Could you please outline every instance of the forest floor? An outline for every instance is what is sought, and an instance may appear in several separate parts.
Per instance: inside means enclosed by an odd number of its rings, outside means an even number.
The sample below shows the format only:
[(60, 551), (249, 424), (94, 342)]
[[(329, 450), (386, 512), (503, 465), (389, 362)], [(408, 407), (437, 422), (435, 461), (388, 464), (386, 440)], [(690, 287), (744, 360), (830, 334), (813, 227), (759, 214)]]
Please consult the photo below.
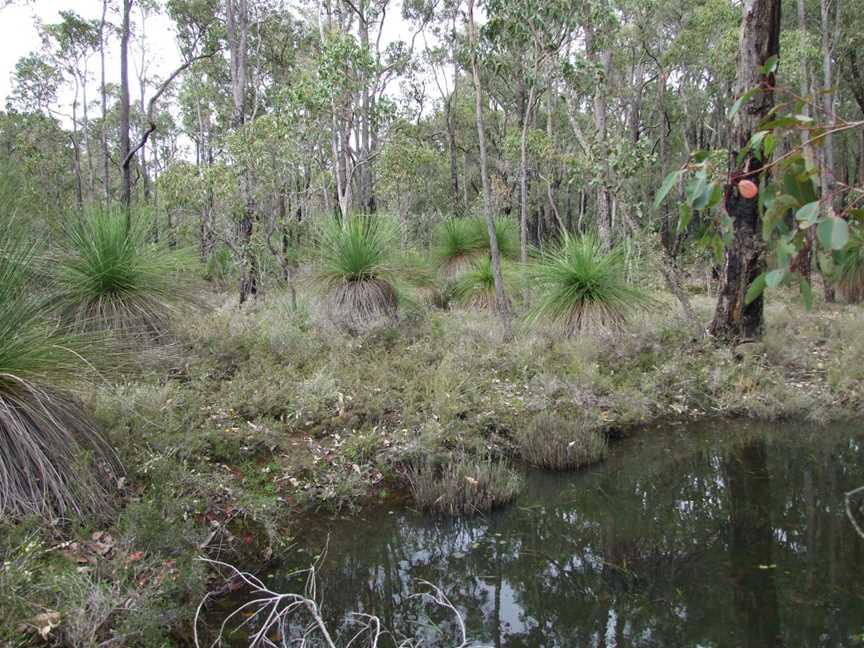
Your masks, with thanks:
[[(36, 521), (0, 525), (0, 644), (95, 646), (112, 637), (114, 646), (188, 645), (196, 606), (207, 589), (208, 571), (196, 557), (206, 555), (246, 566), (264, 563), (293, 541), (303, 510), (345, 513), (372, 501), (405, 501), (404, 467), (416, 456), (445, 458), (453, 453), (514, 455), (514, 431), (542, 411), (569, 417), (592, 417), (612, 434), (623, 434), (662, 419), (730, 416), (821, 421), (864, 417), (864, 306), (818, 304), (808, 313), (792, 295), (770, 295), (765, 340), (732, 348), (718, 344), (677, 316), (677, 305), (665, 296), (660, 308), (629, 323), (623, 334), (564, 339), (553, 329), (518, 327), (516, 341), (503, 346), (496, 318), (483, 312), (413, 310), (395, 326), (352, 338), (321, 322), (313, 303), (291, 309), (285, 296), (273, 294), (241, 313), (227, 294), (207, 298), (221, 304), (178, 325), (177, 339), (167, 348), (141, 353), (139, 372), (92, 389), (84, 397), (123, 458), (128, 474), (117, 484), (118, 510), (73, 528)], [(709, 321), (714, 299), (696, 295), (693, 302), (701, 321)]]

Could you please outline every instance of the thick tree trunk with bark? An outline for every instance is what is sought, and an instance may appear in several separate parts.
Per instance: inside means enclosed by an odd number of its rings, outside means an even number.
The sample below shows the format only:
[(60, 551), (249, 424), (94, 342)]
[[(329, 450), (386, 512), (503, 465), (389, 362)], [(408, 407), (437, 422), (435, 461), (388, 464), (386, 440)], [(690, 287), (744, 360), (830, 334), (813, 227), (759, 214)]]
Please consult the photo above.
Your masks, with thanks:
[(472, 76), (475, 88), (475, 104), (480, 154), (480, 169), (484, 198), (484, 214), (487, 225), (489, 239), (491, 262), (495, 286), (496, 306), (501, 322), (505, 341), (510, 341), (513, 336), (509, 303), (504, 289), (500, 255), (492, 209), (492, 198), (490, 184), (488, 176), (488, 163), (485, 134), (482, 87), (477, 59), (477, 38), (473, 12), (474, 6), (474, 0), (467, 0), (468, 26), (471, 55)]
[[(762, 162), (751, 155), (747, 156), (740, 167), (734, 171), (725, 196), (726, 209), (733, 222), (733, 241), (726, 251), (724, 272), (714, 318), (709, 327), (709, 332), (719, 338), (730, 340), (752, 339), (761, 336), (764, 326), (764, 301), (762, 296), (746, 304), (747, 289), (766, 268), (766, 248), (762, 235), (762, 226), (757, 197), (746, 199), (738, 192), (738, 183), (746, 178), (758, 185), (763, 173)], [(739, 151), (745, 148), (757, 126), (768, 115), (774, 104), (774, 74), (762, 75), (762, 68), (771, 57), (779, 55), (781, 0), (746, 0), (740, 36), (737, 70), (736, 95), (740, 96), (752, 88), (761, 86), (763, 90), (741, 108), (734, 118), (732, 133), (732, 160), (736, 159)]]

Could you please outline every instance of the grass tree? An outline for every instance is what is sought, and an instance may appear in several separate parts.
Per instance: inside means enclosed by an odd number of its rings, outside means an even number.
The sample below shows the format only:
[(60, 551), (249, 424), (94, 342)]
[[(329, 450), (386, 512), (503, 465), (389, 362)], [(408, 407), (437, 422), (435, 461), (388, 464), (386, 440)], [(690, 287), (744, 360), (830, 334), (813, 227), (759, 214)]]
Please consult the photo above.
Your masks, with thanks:
[(559, 246), (543, 254), (537, 262), (529, 268), (528, 273), (533, 285), (539, 290), (538, 302), (529, 313), (529, 320), (549, 319), (562, 325), (570, 337), (586, 330), (619, 330), (634, 311), (651, 306), (653, 302), (644, 292), (627, 282), (625, 256), (622, 247), (614, 247), (609, 251), (594, 237), (566, 237)]
[[(478, 218), (453, 218), (438, 225), (433, 234), (432, 255), (439, 268), (440, 273), (447, 279), (456, 278), (484, 256), (490, 257), (490, 242), (485, 221)], [(501, 258), (510, 259), (517, 257), (519, 252), (518, 232), (514, 221), (499, 217), (493, 222)]]
[(96, 211), (77, 218), (67, 227), (55, 258), (54, 271), (57, 291), (56, 304), (65, 320), (84, 330), (111, 329), (128, 339), (157, 338), (167, 333), (170, 319), (189, 303), (188, 281), (182, 281), (178, 274), (186, 266), (187, 254), (151, 243), (152, 221), (136, 213), (128, 225), (124, 215), (117, 211)]
[(389, 219), (354, 214), (340, 221), (331, 220), (317, 234), (317, 244), (320, 256), (315, 278), (324, 291), (333, 321), (350, 329), (376, 322), (394, 320), (398, 313), (399, 296), (394, 284), (397, 272), (394, 261), (394, 252), (398, 247), (398, 234)]
[[(495, 306), (495, 278), (492, 266), (491, 259), (487, 256), (481, 256), (468, 267), (453, 284), (453, 295), (458, 303), (485, 310), (493, 310)], [(502, 277), (506, 291), (510, 293), (516, 290), (518, 277), (507, 264), (502, 262), (501, 267)]]
[[(33, 514), (70, 517), (101, 509), (107, 501), (107, 488), (119, 471), (119, 465), (112, 449), (99, 434), (93, 422), (64, 386), (79, 378), (88, 367), (85, 357), (92, 357), (98, 340), (89, 335), (69, 332), (56, 322), (45, 319), (47, 299), (36, 290), (36, 283), (44, 284), (44, 277), (36, 275), (32, 247), (6, 223), (0, 238), (0, 516)], [(99, 349), (102, 360), (110, 355)]]
[(851, 236), (844, 252), (843, 259), (838, 268), (836, 286), (843, 298), (850, 303), (859, 303), (864, 301), (864, 234), (858, 230)]

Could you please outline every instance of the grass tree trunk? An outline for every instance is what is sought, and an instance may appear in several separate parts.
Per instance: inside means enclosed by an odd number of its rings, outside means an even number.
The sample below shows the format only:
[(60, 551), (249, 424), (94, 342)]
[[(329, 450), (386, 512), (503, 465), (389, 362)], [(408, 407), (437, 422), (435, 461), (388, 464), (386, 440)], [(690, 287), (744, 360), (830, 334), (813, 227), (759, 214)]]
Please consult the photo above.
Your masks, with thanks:
[(491, 264), (493, 273), (495, 290), (496, 308), (501, 321), (504, 340), (509, 342), (513, 336), (509, 303), (504, 289), (501, 262), (492, 207), (492, 201), (491, 190), (488, 175), (488, 162), (485, 135), (482, 86), (477, 59), (477, 37), (474, 19), (474, 0), (467, 0), (468, 27), (471, 52), (472, 75), (475, 88), (475, 104), (480, 154), (480, 170), (483, 193), (484, 214), (487, 225), (490, 247)]
[[(762, 225), (758, 205), (758, 196), (751, 199), (744, 198), (738, 191), (738, 183), (746, 178), (758, 185), (763, 174), (761, 162), (749, 153), (732, 175), (732, 181), (726, 190), (725, 205), (733, 224), (733, 241), (726, 249), (724, 271), (714, 318), (709, 327), (709, 332), (717, 337), (728, 340), (752, 339), (761, 336), (764, 326), (764, 301), (761, 295), (748, 304), (745, 299), (748, 288), (766, 268), (766, 248), (762, 235)], [(761, 72), (765, 64), (771, 57), (779, 55), (781, 0), (746, 0), (740, 36), (737, 68), (736, 95), (740, 96), (750, 89), (761, 86), (763, 90), (741, 108), (735, 117), (732, 129), (732, 160), (736, 159), (738, 152), (746, 147), (758, 124), (768, 115), (774, 104), (774, 72), (766, 76)]]
[(121, 201), (126, 214), (127, 226), (131, 224), (131, 160), (129, 154), (131, 146), (129, 129), (130, 125), (130, 99), (128, 67), (129, 63), (130, 17), (133, 0), (123, 0), (123, 18), (121, 36), (121, 80), (120, 113), (120, 158), (123, 162), (122, 169)]

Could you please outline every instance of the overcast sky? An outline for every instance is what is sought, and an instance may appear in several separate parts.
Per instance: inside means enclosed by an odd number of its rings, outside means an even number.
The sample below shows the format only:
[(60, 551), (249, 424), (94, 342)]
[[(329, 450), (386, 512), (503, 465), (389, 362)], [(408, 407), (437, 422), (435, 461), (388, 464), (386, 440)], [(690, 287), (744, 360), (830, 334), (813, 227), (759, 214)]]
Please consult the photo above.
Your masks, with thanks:
[[(5, 100), (12, 91), (12, 77), (17, 60), (32, 51), (38, 51), (41, 46), (35, 23), (38, 18), (47, 24), (60, 22), (60, 11), (73, 10), (86, 19), (100, 19), (102, 2), (98, 0), (35, 0), (29, 3), (19, 3), (0, 10), (0, 108), (5, 107)], [(175, 44), (175, 36), (171, 21), (165, 16), (156, 15), (147, 19), (146, 32), (148, 56), (150, 61), (149, 74), (164, 77), (180, 63), (180, 55)], [(119, 82), (119, 48), (115, 38), (111, 43), (106, 63), (108, 82)], [(94, 90), (89, 96), (96, 97), (99, 71), (98, 53), (91, 60), (89, 68), (93, 72)], [(119, 23), (119, 17), (115, 15), (109, 19), (115, 24)], [(130, 76), (134, 77), (134, 64), (130, 70)], [(138, 12), (133, 10), (133, 17), (137, 18)], [(133, 87), (133, 99), (137, 98)], [(133, 60), (139, 58), (132, 53)]]
[[(5, 109), (6, 101), (13, 88), (12, 79), (16, 62), (22, 57), (41, 48), (36, 22), (47, 24), (60, 22), (60, 11), (73, 10), (86, 19), (101, 20), (102, 0), (14, 0), (12, 5), (0, 10), (0, 110)], [(145, 37), (148, 64), (147, 77), (166, 78), (183, 61), (177, 46), (173, 23), (167, 16), (158, 14), (147, 17)], [(401, 18), (401, 0), (391, 0), (385, 21), (382, 47), (395, 40), (410, 40), (414, 29)], [(108, 82), (119, 83), (119, 40), (115, 38), (110, 41), (106, 59), (106, 76)], [(133, 39), (130, 54), (130, 74), (132, 101), (137, 103), (139, 91), (135, 80), (137, 67), (140, 63), (140, 44)], [(98, 100), (99, 68), (98, 52), (91, 57), (88, 66), (92, 80), (87, 100)], [(69, 114), (73, 96), (71, 83), (60, 92), (61, 113)], [(140, 14), (136, 3), (133, 7), (133, 32), (140, 35)], [(118, 11), (108, 17), (115, 26), (122, 21)], [(389, 89), (389, 94), (398, 95), (398, 84), (394, 83)], [(427, 91), (435, 95), (434, 85), (427, 79)], [(417, 47), (422, 47), (424, 38), (417, 41)], [(147, 88), (148, 96), (153, 91), (152, 84)], [(69, 121), (61, 116), (61, 121)], [(1, 7), (5, 0), (0, 0)]]

